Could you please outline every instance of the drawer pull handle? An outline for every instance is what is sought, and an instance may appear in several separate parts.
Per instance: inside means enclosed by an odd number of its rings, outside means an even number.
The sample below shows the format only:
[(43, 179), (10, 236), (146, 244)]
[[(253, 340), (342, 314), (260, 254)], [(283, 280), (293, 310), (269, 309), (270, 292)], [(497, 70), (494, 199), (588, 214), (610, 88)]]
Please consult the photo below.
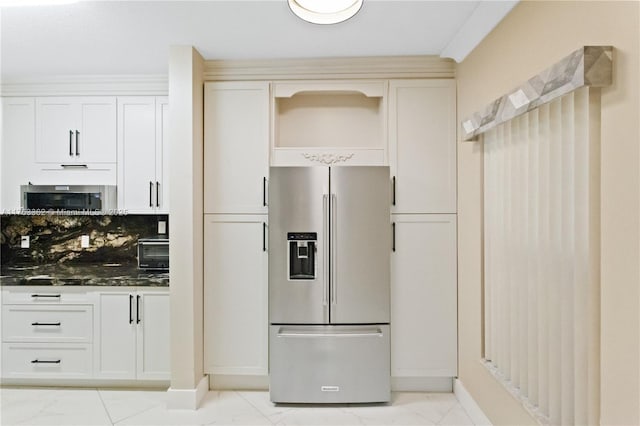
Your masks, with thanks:
[(42, 363), (43, 364), (60, 364), (61, 362), (61, 360), (60, 359), (56, 360), (40, 360), (36, 359), (31, 361), (32, 364)]
[(61, 167), (65, 169), (88, 169), (88, 165), (86, 164), (61, 164)]
[(34, 298), (59, 298), (62, 296), (59, 294), (32, 294), (31, 297)]
[(45, 323), (35, 322), (30, 324), (33, 326), (61, 326), (61, 322), (53, 323)]

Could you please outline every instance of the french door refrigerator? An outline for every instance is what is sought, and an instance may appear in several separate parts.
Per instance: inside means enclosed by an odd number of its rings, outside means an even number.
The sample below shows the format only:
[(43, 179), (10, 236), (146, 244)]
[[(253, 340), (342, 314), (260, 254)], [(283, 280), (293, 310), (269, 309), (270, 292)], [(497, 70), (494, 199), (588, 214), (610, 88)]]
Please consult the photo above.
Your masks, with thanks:
[(288, 403), (343, 403), (386, 402), (390, 400), (390, 358), (389, 313), (391, 234), (390, 209), (390, 179), (388, 167), (272, 167), (270, 171), (269, 194), (269, 347), (270, 397), (273, 402)]

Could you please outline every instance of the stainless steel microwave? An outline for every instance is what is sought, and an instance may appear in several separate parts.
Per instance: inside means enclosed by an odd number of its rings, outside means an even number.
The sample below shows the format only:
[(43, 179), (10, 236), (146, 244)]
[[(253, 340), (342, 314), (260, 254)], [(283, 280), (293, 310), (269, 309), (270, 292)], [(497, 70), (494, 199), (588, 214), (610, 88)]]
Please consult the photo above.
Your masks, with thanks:
[(80, 211), (103, 212), (107, 213), (116, 209), (117, 200), (116, 193), (116, 186), (111, 185), (21, 185), (21, 208), (29, 210), (56, 211)]
[(163, 238), (143, 238), (138, 240), (138, 265), (139, 269), (169, 271), (169, 239)]

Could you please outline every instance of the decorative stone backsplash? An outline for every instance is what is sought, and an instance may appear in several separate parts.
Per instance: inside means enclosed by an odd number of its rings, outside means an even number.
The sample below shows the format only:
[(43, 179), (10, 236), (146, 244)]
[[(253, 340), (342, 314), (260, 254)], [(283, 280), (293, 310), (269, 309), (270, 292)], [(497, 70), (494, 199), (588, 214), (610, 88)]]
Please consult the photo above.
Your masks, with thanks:
[[(22, 215), (1, 215), (0, 220), (0, 262), (3, 267), (23, 265), (62, 263), (68, 264), (81, 263), (137, 263), (137, 239), (157, 236), (158, 220), (166, 221), (168, 230), (168, 215), (80, 216), (67, 216), (45, 215), (32, 216)], [(84, 234), (89, 236), (89, 247), (85, 248), (81, 247), (81, 238)], [(29, 248), (21, 248), (21, 236), (29, 236)]]

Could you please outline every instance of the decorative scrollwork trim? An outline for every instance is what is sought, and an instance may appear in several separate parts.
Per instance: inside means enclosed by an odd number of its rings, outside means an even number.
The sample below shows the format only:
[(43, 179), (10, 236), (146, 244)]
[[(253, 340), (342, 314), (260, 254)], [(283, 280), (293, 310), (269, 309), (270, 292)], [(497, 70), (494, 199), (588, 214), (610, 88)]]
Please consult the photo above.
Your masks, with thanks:
[(336, 163), (345, 162), (351, 159), (354, 155), (354, 153), (341, 154), (325, 153), (302, 153), (302, 156), (309, 161), (316, 162), (328, 165), (331, 165)]

